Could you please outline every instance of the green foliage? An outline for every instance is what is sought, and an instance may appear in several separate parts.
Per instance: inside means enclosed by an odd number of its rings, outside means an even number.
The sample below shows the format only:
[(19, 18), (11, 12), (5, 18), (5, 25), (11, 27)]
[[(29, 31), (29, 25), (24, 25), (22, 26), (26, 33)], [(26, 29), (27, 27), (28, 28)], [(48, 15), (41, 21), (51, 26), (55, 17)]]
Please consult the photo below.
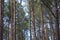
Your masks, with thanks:
[[(23, 38), (23, 40), (24, 40), (24, 34), (22, 30), (27, 30), (28, 29), (28, 25), (30, 24), (28, 23), (28, 18), (26, 17), (26, 13), (24, 11), (20, 3), (19, 3), (18, 2), (16, 3), (16, 32), (18, 34), (21, 32), (23, 33), (22, 38)], [(4, 16), (7, 16), (9, 19), (7, 22), (11, 22), (11, 16), (13, 16), (13, 7), (12, 7), (13, 6), (11, 0), (10, 2), (6, 2), (4, 3)], [(8, 32), (8, 27), (7, 26), (5, 27), (5, 26), (3, 28), (4, 31), (3, 31), (3, 34), (6, 34), (6, 32)], [(11, 12), (12, 12), (12, 15), (11, 15)], [(4, 35), (7, 36), (7, 35)], [(11, 9), (9, 10), (9, 9)], [(4, 24), (5, 25), (5, 24)], [(8, 33), (7, 33), (8, 34)]]

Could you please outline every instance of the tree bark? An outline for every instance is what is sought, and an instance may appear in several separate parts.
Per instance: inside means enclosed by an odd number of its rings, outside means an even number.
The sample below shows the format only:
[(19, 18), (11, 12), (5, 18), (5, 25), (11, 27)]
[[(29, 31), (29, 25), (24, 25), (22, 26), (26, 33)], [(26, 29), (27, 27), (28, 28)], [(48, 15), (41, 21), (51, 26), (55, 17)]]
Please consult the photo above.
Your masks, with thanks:
[(16, 40), (16, 0), (11, 0), (12, 4), (11, 5), (11, 40)]
[(3, 17), (4, 7), (3, 9), (4, 5), (4, 0), (0, 0), (0, 40), (3, 40)]
[[(55, 34), (53, 26), (53, 20), (51, 19), (53, 19), (51, 14), (49, 14), (49, 23), (50, 21), (49, 25), (50, 23), (50, 28), (51, 36), (51, 40), (55, 40)], [(49, 13), (50, 13), (50, 12), (49, 11)]]
[[(29, 40), (36, 40), (36, 31), (35, 24), (35, 20), (34, 9), (34, 0), (30, 0), (30, 26), (31, 24), (30, 29), (30, 37), (31, 39)], [(32, 37), (33, 34), (33, 39)]]
[(41, 40), (44, 40), (44, 25), (43, 20), (44, 22), (43, 17), (42, 8), (42, 4), (41, 0), (40, 1), (40, 14), (41, 26), (42, 30), (41, 31), (41, 35), (40, 33), (41, 37)]
[(32, 31), (31, 26), (31, 0), (29, 0), (29, 13), (30, 17), (29, 15), (30, 19), (30, 40), (32, 40), (32, 33), (31, 29)]
[(49, 40), (48, 33), (48, 25), (46, 25), (45, 30), (46, 30), (45, 33), (45, 40)]
[(55, 12), (56, 16), (56, 21), (55, 19), (56, 25), (56, 40), (60, 40), (59, 29), (59, 18), (58, 7), (58, 0), (55, 0), (55, 1), (56, 13)]
[(12, 21), (13, 25), (12, 23), (13, 30), (12, 28), (13, 31), (13, 33), (12, 31), (13, 37), (12, 36), (13, 40), (16, 40), (16, 0), (13, 0), (13, 12)]

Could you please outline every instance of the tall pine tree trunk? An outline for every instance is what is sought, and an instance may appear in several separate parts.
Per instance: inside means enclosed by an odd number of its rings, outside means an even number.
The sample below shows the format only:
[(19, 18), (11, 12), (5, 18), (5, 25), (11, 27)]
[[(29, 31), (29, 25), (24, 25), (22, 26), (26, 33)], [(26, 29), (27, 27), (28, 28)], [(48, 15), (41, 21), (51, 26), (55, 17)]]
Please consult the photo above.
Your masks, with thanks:
[(41, 38), (39, 39), (44, 40), (44, 28), (43, 17), (42, 8), (42, 4), (41, 0), (40, 1), (40, 14), (41, 26), (42, 30), (41, 31), (41, 35), (40, 33), (41, 37)]
[(9, 18), (9, 23), (8, 27), (9, 25), (8, 30), (9, 31), (8, 34), (9, 39), (7, 40), (12, 40), (11, 32), (12, 34), (11, 29), (11, 24), (12, 18), (11, 14), (12, 14), (11, 10), (12, 10), (11, 6), (12, 6), (11, 0), (9, 0), (9, 16), (8, 14)]
[(30, 17), (29, 15), (30, 19), (29, 23), (30, 21), (30, 40), (32, 40), (32, 33), (31, 29), (32, 31), (31, 26), (31, 0), (29, 0), (29, 13)]
[(45, 32), (45, 40), (49, 40), (48, 34), (49, 36), (48, 31), (48, 25), (46, 23)]
[(12, 12), (13, 10), (12, 22), (13, 23), (12, 26), (13, 27), (12, 31), (13, 37), (12, 36), (13, 40), (16, 40), (16, 0), (13, 0), (13, 8)]
[(16, 40), (16, 0), (11, 0), (12, 3), (11, 8), (11, 40)]
[(59, 29), (59, 18), (58, 7), (58, 0), (55, 0), (55, 1), (56, 13), (55, 12), (56, 16), (56, 21), (55, 19), (56, 25), (56, 40), (60, 40)]
[[(31, 24), (30, 29), (30, 37), (31, 39), (29, 40), (36, 40), (36, 33), (35, 24), (35, 20), (34, 9), (34, 0), (30, 0), (30, 26)], [(33, 39), (32, 37), (33, 34)]]
[(4, 10), (3, 12), (4, 7), (3, 9), (4, 5), (3, 7), (4, 3), (4, 0), (0, 0), (0, 40), (3, 40), (3, 14)]
[[(49, 14), (49, 20), (50, 28), (51, 36), (51, 40), (55, 40), (55, 34), (53, 26), (53, 22), (51, 14)], [(49, 11), (49, 13), (50, 13), (50, 12)]]

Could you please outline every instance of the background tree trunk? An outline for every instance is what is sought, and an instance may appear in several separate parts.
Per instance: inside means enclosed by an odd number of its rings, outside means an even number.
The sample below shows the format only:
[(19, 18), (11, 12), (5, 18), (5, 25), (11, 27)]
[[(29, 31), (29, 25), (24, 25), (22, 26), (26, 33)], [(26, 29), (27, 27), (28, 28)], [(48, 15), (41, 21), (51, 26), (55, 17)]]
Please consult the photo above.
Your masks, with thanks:
[(43, 20), (44, 22), (43, 17), (42, 8), (42, 4), (41, 0), (40, 1), (40, 14), (41, 26), (42, 30), (41, 31), (41, 35), (40, 33), (41, 37), (41, 40), (44, 40), (44, 25)]
[(31, 29), (32, 31), (31, 26), (31, 0), (29, 0), (29, 12), (30, 22), (29, 20), (30, 24), (30, 40), (32, 40), (32, 33)]
[[(35, 24), (35, 20), (34, 9), (34, 0), (31, 0), (31, 4), (30, 2), (31, 6), (30, 4), (31, 9), (30, 7), (31, 13), (30, 12), (31, 16), (31, 22), (30, 20), (31, 24), (31, 27), (30, 28), (32, 36), (33, 35), (33, 39), (31, 40), (36, 40), (36, 33)], [(32, 33), (33, 33), (34, 34), (32, 34)]]

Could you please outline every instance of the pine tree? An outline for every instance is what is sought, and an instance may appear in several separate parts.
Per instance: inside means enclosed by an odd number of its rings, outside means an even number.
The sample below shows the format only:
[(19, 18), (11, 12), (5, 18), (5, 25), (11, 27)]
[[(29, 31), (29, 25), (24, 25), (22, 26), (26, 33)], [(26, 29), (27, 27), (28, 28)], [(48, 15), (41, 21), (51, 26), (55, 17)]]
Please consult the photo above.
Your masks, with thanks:
[(3, 40), (3, 17), (4, 5), (4, 0), (0, 0), (0, 40)]

